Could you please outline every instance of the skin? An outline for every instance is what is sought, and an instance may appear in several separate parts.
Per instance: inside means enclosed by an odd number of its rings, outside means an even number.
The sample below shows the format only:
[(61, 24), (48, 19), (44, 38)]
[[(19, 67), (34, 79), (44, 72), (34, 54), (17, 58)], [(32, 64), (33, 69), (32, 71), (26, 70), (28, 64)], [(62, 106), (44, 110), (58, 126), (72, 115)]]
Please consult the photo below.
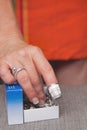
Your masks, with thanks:
[(48, 86), (53, 83), (57, 83), (57, 79), (51, 66), (46, 59), (41, 49), (35, 46), (29, 45), (25, 42), (18, 26), (14, 13), (11, 2), (11, 0), (0, 0), (0, 77), (5, 83), (10, 84), (15, 82), (15, 78), (14, 77), (11, 73), (11, 68), (14, 67), (18, 67), (16, 68), (23, 67), (26, 69), (21, 71), (16, 75), (17, 80), (24, 90), (28, 97), (34, 104), (38, 102), (40, 103), (38, 104), (43, 104), (45, 100), (45, 95), (43, 91), (43, 85), (41, 77), (42, 76), (47, 86)]

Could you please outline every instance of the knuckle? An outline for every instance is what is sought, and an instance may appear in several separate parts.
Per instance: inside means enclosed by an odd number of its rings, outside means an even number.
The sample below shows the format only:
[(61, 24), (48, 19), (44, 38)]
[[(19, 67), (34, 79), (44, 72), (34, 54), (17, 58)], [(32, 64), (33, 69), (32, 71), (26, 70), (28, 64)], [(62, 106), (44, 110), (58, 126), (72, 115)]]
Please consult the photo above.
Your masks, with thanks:
[(37, 92), (38, 93), (43, 92), (42, 86), (36, 86), (36, 88), (35, 88)]
[(41, 84), (39, 80), (37, 79), (33, 79), (33, 83), (32, 84), (36, 86), (40, 86)]
[(35, 48), (35, 51), (41, 51), (41, 49), (39, 47), (35, 46), (34, 50)]
[(39, 53), (37, 52), (42, 52), (41, 48), (37, 47), (38, 46), (33, 46), (33, 48), (32, 49), (34, 54)]
[(23, 49), (22, 49), (18, 52), (19, 54), (20, 55), (24, 57), (27, 57), (28, 53), (27, 55), (27, 49), (25, 48)]
[(52, 72), (53, 72), (53, 70), (51, 66), (52, 65), (47, 65), (49, 66), (45, 66), (43, 69), (43, 72), (45, 72), (49, 74)]

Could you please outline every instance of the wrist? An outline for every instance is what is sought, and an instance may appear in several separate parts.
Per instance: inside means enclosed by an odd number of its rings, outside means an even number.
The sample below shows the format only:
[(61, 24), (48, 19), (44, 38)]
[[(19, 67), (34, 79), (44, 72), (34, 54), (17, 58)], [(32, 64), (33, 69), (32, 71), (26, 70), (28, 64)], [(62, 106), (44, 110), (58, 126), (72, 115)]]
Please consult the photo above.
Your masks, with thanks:
[(23, 40), (23, 37), (19, 28), (17, 27), (11, 28), (13, 27), (9, 26), (5, 28), (4, 27), (1, 31), (0, 29), (0, 44), (1, 42), (5, 42), (9, 41), (9, 42), (13, 40), (11, 39), (19, 39)]

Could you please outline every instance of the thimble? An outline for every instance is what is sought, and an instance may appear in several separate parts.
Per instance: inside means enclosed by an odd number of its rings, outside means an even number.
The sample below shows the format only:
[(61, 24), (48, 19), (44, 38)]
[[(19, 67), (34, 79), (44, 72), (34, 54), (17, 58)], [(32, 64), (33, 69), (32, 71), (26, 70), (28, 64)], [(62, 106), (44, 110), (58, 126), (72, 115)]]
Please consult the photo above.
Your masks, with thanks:
[(55, 83), (53, 84), (51, 84), (48, 88), (48, 90), (52, 98), (52, 99), (56, 99), (60, 97), (61, 95), (61, 91), (59, 85), (60, 84)]

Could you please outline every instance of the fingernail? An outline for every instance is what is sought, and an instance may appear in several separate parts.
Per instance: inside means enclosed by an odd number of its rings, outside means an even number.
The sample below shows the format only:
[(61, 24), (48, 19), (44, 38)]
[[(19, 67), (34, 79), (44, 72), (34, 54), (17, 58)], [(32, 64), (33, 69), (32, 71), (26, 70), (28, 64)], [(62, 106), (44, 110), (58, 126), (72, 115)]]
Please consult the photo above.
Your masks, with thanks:
[(55, 99), (56, 99), (60, 97), (61, 95), (61, 91), (59, 85), (60, 84), (51, 84), (48, 89), (50, 94), (54, 100)]
[(39, 104), (39, 99), (36, 97), (35, 96), (32, 100), (33, 104), (36, 104), (34, 105)]

